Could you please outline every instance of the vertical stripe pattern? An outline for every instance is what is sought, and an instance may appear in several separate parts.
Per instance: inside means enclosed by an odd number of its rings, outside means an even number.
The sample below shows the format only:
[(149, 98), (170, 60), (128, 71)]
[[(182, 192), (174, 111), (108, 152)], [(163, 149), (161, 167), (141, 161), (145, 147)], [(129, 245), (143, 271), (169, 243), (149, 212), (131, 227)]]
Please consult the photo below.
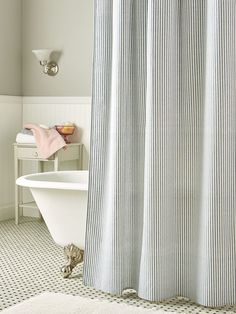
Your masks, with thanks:
[(84, 273), (84, 283), (107, 292), (119, 294), (126, 288), (134, 288), (140, 297), (153, 301), (158, 301), (178, 295), (186, 296), (203, 305), (214, 306), (236, 303), (236, 236), (235, 232), (236, 212), (236, 69), (236, 0), (95, 0), (92, 118), (89, 190)]

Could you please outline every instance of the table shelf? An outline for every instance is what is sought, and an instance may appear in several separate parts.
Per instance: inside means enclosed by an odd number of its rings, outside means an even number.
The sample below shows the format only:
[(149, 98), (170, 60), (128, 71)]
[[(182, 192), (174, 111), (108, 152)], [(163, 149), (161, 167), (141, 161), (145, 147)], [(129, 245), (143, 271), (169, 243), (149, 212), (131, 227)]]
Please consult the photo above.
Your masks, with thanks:
[(19, 203), (19, 208), (34, 208), (38, 209), (38, 208), (35, 202), (33, 201), (29, 202), (27, 202), (20, 204)]

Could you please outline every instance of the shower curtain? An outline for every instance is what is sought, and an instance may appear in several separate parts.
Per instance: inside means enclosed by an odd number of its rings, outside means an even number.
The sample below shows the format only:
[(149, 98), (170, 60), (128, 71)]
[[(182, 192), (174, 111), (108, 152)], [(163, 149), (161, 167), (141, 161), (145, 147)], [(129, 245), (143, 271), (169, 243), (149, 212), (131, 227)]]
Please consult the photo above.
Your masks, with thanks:
[(111, 293), (120, 294), (124, 289), (133, 288), (141, 298), (153, 301), (158, 301), (178, 295), (184, 296), (206, 306), (215, 306), (236, 303), (236, 111), (236, 0), (95, 0), (93, 82), (90, 172), (84, 274), (84, 284)]

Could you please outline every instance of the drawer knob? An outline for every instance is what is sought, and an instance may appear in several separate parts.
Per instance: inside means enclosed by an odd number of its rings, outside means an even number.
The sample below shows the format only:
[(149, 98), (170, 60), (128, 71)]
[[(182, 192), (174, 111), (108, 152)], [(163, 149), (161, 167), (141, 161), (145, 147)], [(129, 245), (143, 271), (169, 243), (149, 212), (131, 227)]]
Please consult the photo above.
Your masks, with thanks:
[(36, 157), (38, 157), (38, 152), (35, 152), (34, 155)]

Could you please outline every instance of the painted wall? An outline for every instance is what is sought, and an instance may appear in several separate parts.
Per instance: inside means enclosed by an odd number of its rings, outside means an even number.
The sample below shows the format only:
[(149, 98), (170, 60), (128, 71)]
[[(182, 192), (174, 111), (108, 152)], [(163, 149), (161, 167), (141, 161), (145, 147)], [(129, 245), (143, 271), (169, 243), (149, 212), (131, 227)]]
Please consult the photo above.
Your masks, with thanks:
[(0, 0), (0, 49), (1, 53), (0, 62), (0, 95), (21, 95), (21, 0)]
[[(22, 20), (23, 42), (22, 50), (23, 56), (23, 89), (22, 91), (24, 96), (91, 96), (91, 76), (92, 54), (93, 20), (93, 0), (22, 0)], [(59, 61), (60, 73), (54, 77), (49, 77), (42, 73), (42, 70), (31, 49), (50, 48), (62, 51)]]

